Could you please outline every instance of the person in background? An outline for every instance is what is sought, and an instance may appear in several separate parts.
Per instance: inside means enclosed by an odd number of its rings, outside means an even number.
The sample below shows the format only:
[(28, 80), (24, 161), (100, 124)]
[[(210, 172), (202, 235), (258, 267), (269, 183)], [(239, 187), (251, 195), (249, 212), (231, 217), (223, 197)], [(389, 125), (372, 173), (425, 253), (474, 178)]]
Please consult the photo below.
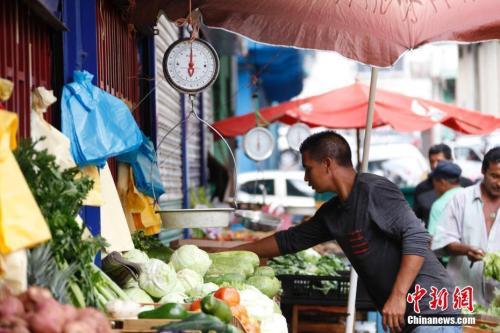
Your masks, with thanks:
[[(415, 190), (415, 197), (413, 209), (417, 217), (421, 219), (424, 223), (426, 228), (428, 228), (430, 210), (432, 205), (438, 196), (433, 187), (431, 177), (428, 177), (427, 179), (418, 184)], [(445, 144), (438, 144), (431, 147), (428, 154), (431, 172), (435, 169), (439, 161), (447, 160), (452, 161), (452, 155), (450, 147)], [(472, 181), (466, 178), (459, 177), (460, 186), (465, 187), (472, 185)]]
[(430, 249), (430, 236), (414, 213), (397, 186), (386, 178), (368, 173), (357, 173), (352, 164), (350, 147), (342, 136), (332, 131), (326, 131), (311, 135), (301, 144), (302, 163), (305, 170), (305, 181), (319, 193), (334, 192), (338, 195), (324, 203), (309, 221), (254, 242), (245, 244), (231, 249), (252, 251), (264, 258), (268, 258), (300, 251), (331, 240), (336, 240), (362, 280), (378, 310), (382, 313), (384, 325), (390, 328), (392, 332), (408, 332), (421, 333), (432, 332), (453, 333), (462, 331), (461, 327), (457, 326), (428, 327), (407, 325), (407, 315), (415, 315), (414, 304), (408, 303), (407, 295), (414, 292), (416, 284), (429, 290), (420, 301), (420, 313), (424, 315), (457, 315), (459, 311), (450, 307), (443, 310), (433, 310), (429, 307), (431, 286), (441, 289), (446, 288), (451, 298), (455, 286), (444, 268)]
[[(430, 212), (428, 227), (428, 230), (432, 237), (435, 237), (437, 226), (441, 218), (442, 213), (448, 202), (450, 201), (454, 194), (462, 189), (460, 185), (459, 180), (461, 173), (461, 167), (450, 161), (445, 160), (439, 162), (433, 172), (429, 175), (432, 180), (433, 186), (438, 198), (432, 205)], [(440, 260), (445, 267), (448, 261), (448, 257), (441, 257)]]
[(483, 273), (483, 264), (481, 260), (487, 252), (500, 251), (500, 217), (498, 213), (500, 204), (500, 147), (496, 147), (487, 152), (482, 163), (482, 173), (484, 177), (482, 182), (464, 189), (456, 193), (445, 208), (438, 224), (435, 237), (432, 243), (432, 249), (439, 255), (450, 255), (450, 259), (446, 269), (459, 286), (464, 287), (469, 285), (473, 287), (474, 301), (486, 307), (493, 300), (495, 287), (500, 287), (500, 282), (484, 278)]

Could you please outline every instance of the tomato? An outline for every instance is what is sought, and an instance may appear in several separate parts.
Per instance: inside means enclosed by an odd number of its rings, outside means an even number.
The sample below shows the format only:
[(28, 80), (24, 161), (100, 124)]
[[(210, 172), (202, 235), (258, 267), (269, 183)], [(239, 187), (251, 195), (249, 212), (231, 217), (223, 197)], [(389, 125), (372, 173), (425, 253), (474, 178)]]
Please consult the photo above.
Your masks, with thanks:
[(234, 306), (239, 304), (240, 302), (240, 296), (236, 288), (219, 288), (214, 294), (215, 297), (225, 302), (230, 306)]
[(191, 303), (191, 305), (189, 309), (191, 311), (200, 311), (201, 309), (201, 299), (198, 299)]

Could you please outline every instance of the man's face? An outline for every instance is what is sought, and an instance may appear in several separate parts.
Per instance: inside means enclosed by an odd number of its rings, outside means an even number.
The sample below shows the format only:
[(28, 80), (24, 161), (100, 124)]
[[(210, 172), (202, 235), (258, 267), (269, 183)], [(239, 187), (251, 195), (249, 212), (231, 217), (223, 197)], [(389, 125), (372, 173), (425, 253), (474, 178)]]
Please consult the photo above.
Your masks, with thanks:
[(484, 187), (486, 191), (490, 196), (495, 197), (500, 197), (500, 162), (498, 163), (490, 163), (489, 168), (483, 173), (484, 177), (483, 181)]
[(432, 172), (436, 167), (438, 163), (439, 162), (443, 160), (447, 160), (444, 154), (445, 153), (437, 153), (429, 156), (429, 161)]
[(306, 181), (316, 192), (320, 193), (324, 192), (329, 191), (324, 184), (327, 184), (327, 169), (326, 162), (319, 162), (315, 160), (310, 157), (309, 152), (305, 151), (302, 155), (302, 162), (305, 172), (304, 181)]
[(446, 191), (445, 188), (446, 183), (444, 180), (440, 179), (432, 178), (433, 187), (436, 193), (440, 196)]

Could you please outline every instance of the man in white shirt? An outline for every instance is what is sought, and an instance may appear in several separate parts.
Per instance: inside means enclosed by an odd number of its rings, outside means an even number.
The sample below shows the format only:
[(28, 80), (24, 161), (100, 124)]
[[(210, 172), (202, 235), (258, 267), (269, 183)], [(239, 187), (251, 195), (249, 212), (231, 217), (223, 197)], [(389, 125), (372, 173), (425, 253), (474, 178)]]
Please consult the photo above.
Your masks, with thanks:
[(500, 202), (500, 147), (495, 147), (485, 154), (482, 166), (482, 171), (484, 178), (482, 182), (464, 189), (456, 194), (448, 204), (443, 213), (437, 229), (436, 236), (431, 246), (438, 254), (451, 256), (447, 269), (454, 280), (462, 287), (469, 285), (473, 287), (474, 299), (477, 303), (486, 306), (493, 300), (495, 287), (500, 287), (498, 281), (483, 277), (483, 264), (481, 260), (486, 253), (500, 250), (500, 214), (498, 214)]

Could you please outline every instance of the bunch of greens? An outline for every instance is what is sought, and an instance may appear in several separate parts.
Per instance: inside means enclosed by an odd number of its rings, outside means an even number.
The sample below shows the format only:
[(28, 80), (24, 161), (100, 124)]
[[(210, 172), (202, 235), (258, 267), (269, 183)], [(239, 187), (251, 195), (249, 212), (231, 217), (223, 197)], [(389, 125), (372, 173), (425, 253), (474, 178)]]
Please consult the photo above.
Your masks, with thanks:
[(92, 237), (81, 239), (85, 228), (77, 223), (76, 217), (87, 194), (93, 186), (93, 181), (86, 177), (80, 177), (78, 168), (73, 168), (61, 170), (55, 161), (55, 157), (45, 150), (39, 151), (35, 149), (36, 143), (26, 140), (21, 142), (14, 154), (27, 182), (42, 213), (49, 226), (52, 236), (50, 243), (53, 256), (59, 269), (64, 271), (70, 267), (75, 267), (74, 273), (69, 276), (68, 286), (70, 298), (73, 304), (82, 307), (86, 305), (95, 306), (99, 303), (92, 283), (96, 278), (92, 263), (97, 252), (106, 245), (105, 240), (101, 237)]
[(312, 249), (298, 252), (294, 254), (289, 254), (275, 258), (269, 261), (268, 265), (274, 269), (277, 275), (305, 275), (328, 276), (336, 276), (338, 271), (343, 271), (347, 269), (345, 263), (337, 256), (330, 254), (324, 255), (322, 256)]
[(496, 251), (496, 252), (487, 253), (484, 257), (483, 259), (484, 265), (483, 273), (485, 277), (487, 277), (500, 281), (500, 251)]
[(166, 246), (159, 240), (157, 235), (153, 235), (147, 236), (144, 232), (139, 230), (132, 234), (132, 239), (136, 250), (139, 250), (147, 254), (148, 257), (158, 259), (168, 263), (173, 252), (170, 248)]
[[(294, 254), (290, 254), (274, 258), (268, 262), (268, 265), (274, 269), (277, 275), (303, 275), (326, 276), (339, 276), (338, 271), (345, 271), (347, 268), (344, 262), (338, 257), (331, 254), (321, 255), (311, 248)], [(326, 295), (331, 289), (336, 289), (338, 285), (338, 281), (328, 281), (326, 280), (313, 284), (312, 288), (320, 291)]]

